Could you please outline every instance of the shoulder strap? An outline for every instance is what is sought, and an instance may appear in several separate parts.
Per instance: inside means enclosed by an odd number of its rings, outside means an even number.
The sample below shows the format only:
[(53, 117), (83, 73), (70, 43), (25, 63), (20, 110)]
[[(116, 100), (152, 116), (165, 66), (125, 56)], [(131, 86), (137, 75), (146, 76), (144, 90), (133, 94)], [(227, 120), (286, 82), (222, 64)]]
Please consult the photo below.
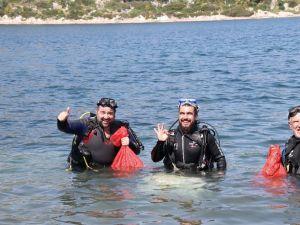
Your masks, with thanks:
[(171, 146), (174, 147), (175, 143), (176, 133), (177, 135), (177, 130), (175, 129), (170, 129), (169, 132), (170, 134), (167, 140), (166, 153), (166, 154), (173, 165), (174, 167), (175, 165), (175, 160), (174, 153), (173, 155), (170, 151), (169, 153), (169, 147), (167, 146)]
[[(220, 143), (219, 135), (215, 127), (207, 122), (201, 121), (197, 121), (198, 126), (201, 127), (201, 130), (206, 129), (208, 129), (209, 133), (214, 136), (217, 142), (218, 146), (221, 146)], [(201, 126), (202, 124), (202, 128)]]
[(131, 127), (128, 126), (128, 131), (130, 136), (130, 133), (133, 139), (134, 139), (133, 141), (137, 144), (139, 149), (142, 150), (144, 150), (144, 146), (136, 134), (131, 128)]
[(286, 150), (285, 153), (286, 155), (290, 153), (299, 143), (300, 145), (300, 141), (296, 140), (292, 137), (287, 141), (287, 142), (285, 146), (286, 146)]
[(73, 141), (72, 144), (72, 149), (78, 149), (79, 144), (80, 144), (82, 140), (84, 144), (87, 144), (89, 139), (91, 138), (92, 134), (92, 132), (94, 129), (99, 127), (102, 131), (102, 129), (99, 125), (96, 120), (95, 114), (94, 113), (86, 112), (80, 116), (80, 119), (87, 118), (88, 120), (88, 127), (86, 131), (83, 136), (74, 135)]
[(88, 127), (86, 133), (85, 131), (85, 136), (88, 136), (90, 132), (96, 128), (100, 127), (96, 120), (96, 117), (92, 117), (88, 118)]
[(208, 133), (210, 133), (210, 130), (204, 125), (201, 129), (196, 132), (198, 135), (197, 134), (197, 139), (195, 140), (198, 144), (200, 146), (201, 150), (198, 162), (198, 166), (201, 168), (204, 168), (205, 166), (204, 161), (205, 163), (206, 153), (207, 143)]
[(88, 127), (85, 133), (83, 138), (84, 142), (84, 144), (87, 144), (89, 140), (93, 135), (93, 134), (98, 135), (99, 132), (101, 134), (99, 134), (103, 141), (106, 140), (103, 129), (99, 124), (96, 119), (96, 117), (90, 117), (88, 121)]
[(116, 122), (120, 123), (120, 126), (125, 126), (128, 130), (129, 136), (132, 143), (135, 147), (141, 151), (142, 150), (144, 150), (144, 146), (140, 140), (137, 135), (134, 131), (130, 126), (129, 122), (126, 120), (116, 120)]
[[(77, 168), (83, 169), (87, 168), (96, 171), (96, 170), (89, 166), (90, 160), (91, 162), (91, 157), (88, 152), (84, 151), (84, 147), (88, 142), (89, 138), (95, 133), (93, 132), (98, 132), (94, 129), (99, 129), (102, 138), (106, 138), (104, 136), (103, 130), (99, 124), (98, 123), (96, 118), (96, 114), (89, 112), (84, 112), (80, 117), (80, 119), (86, 118), (88, 127), (87, 130), (83, 136), (75, 135), (74, 136), (72, 144), (72, 148), (70, 153), (68, 157), (69, 167), (70, 170)], [(84, 142), (81, 144), (82, 140)]]
[(174, 146), (175, 142), (175, 139), (177, 132), (175, 129), (171, 129), (170, 131), (169, 129), (169, 134), (170, 134), (167, 140), (169, 145), (172, 146)]
[[(90, 118), (94, 118), (96, 115), (94, 113), (88, 112), (86, 112), (82, 114), (79, 118), (79, 119), (88, 118), (89, 118), (89, 124), (91, 120)], [(76, 145), (78, 146), (82, 139), (82, 137), (77, 136), (79, 135), (74, 135), (73, 141), (71, 146)], [(86, 131), (83, 137), (83, 139), (88, 136), (88, 135), (91, 131), (93, 126), (94, 125), (90, 124), (87, 126), (89, 127), (87, 131), (87, 133)]]

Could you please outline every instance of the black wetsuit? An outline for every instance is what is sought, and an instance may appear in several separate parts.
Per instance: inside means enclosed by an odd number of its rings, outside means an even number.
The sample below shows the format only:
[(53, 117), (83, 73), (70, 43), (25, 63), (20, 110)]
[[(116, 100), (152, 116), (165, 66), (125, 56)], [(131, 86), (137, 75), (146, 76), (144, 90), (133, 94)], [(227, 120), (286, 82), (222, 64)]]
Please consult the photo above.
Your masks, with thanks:
[(213, 163), (216, 162), (218, 170), (226, 170), (226, 162), (225, 157), (221, 149), (218, 145), (213, 135), (206, 129), (199, 129), (196, 124), (189, 133), (183, 133), (179, 126), (175, 131), (171, 132), (169, 138), (165, 141), (158, 141), (151, 153), (151, 157), (154, 162), (157, 162), (164, 159), (164, 164), (167, 169), (171, 169), (175, 166), (180, 169), (192, 169), (205, 170), (213, 168)]
[(300, 167), (299, 169), (300, 163), (300, 138), (298, 138), (293, 135), (290, 138), (286, 144), (283, 153), (284, 160), (283, 161), (285, 167), (288, 173), (296, 174), (300, 174)]
[[(72, 158), (74, 158), (78, 160), (82, 152), (79, 152), (79, 147), (84, 148), (85, 154), (89, 154), (89, 158), (92, 158), (90, 163), (94, 166), (109, 166), (113, 161), (117, 153), (120, 148), (115, 147), (110, 141), (104, 134), (101, 124), (97, 121), (96, 117), (90, 117), (77, 120), (67, 120), (62, 122), (57, 120), (58, 129), (66, 133), (75, 134), (78, 136), (79, 142), (81, 142), (81, 146), (75, 146), (75, 150), (73, 148), (70, 154)], [(110, 131), (111, 135), (119, 129), (123, 124), (121, 121), (116, 120), (110, 124)], [(130, 143), (129, 146), (136, 154), (140, 154), (140, 149), (136, 148), (136, 144), (135, 146), (130, 139)], [(89, 136), (87, 143), (82, 144), (83, 140), (87, 138), (92, 124), (94, 124)]]

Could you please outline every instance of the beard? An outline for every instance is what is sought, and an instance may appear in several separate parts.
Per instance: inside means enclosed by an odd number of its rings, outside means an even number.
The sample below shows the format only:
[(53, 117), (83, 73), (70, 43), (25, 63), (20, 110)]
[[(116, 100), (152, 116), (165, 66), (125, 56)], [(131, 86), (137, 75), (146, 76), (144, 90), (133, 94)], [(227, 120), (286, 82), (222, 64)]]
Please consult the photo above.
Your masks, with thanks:
[(185, 133), (191, 130), (191, 129), (195, 123), (196, 122), (191, 121), (193, 120), (186, 119), (185, 120), (181, 120), (180, 122), (180, 126), (181, 130), (183, 130)]

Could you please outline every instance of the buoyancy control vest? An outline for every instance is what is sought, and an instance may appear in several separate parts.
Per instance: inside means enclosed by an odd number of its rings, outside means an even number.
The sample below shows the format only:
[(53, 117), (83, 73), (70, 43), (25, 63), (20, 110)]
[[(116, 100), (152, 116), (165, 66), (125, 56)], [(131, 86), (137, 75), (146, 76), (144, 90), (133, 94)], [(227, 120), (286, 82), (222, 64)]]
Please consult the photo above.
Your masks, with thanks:
[[(213, 167), (213, 164), (211, 162), (211, 157), (207, 152), (207, 146), (208, 134), (213, 135), (216, 139), (219, 146), (219, 141), (216, 130), (208, 127), (207, 125), (204, 125), (200, 128), (199, 128), (190, 135), (186, 136), (185, 137), (196, 143), (199, 147), (200, 149), (200, 153), (196, 163), (186, 163), (176, 160), (175, 157), (174, 150), (172, 153), (168, 148), (166, 149), (167, 153), (166, 156), (164, 160), (164, 164), (168, 167), (167, 168), (173, 169), (175, 167), (182, 169), (198, 170), (202, 170)], [(168, 141), (168, 147), (169, 145), (172, 149), (176, 149), (176, 143), (177, 145), (176, 137), (179, 131), (178, 129), (172, 129), (169, 131), (170, 135)]]
[[(93, 160), (93, 154), (95, 158), (102, 159), (96, 163), (105, 165), (112, 161), (118, 150), (112, 144), (104, 145), (106, 149), (104, 150), (106, 156), (102, 155), (100, 151), (95, 151), (95, 146), (99, 145), (99, 143), (110, 142), (105, 136), (102, 128), (97, 121), (95, 113), (86, 112), (80, 116), (80, 119), (86, 118), (88, 122), (88, 126), (87, 130), (83, 136), (78, 135), (74, 135), (72, 143), (71, 151), (68, 157), (67, 161), (69, 165), (69, 169), (72, 169), (80, 171), (89, 168), (91, 169), (90, 165)], [(113, 124), (113, 133), (122, 126), (125, 126), (128, 130), (131, 147), (137, 155), (145, 148), (139, 139), (134, 131), (132, 130), (127, 121), (119, 120), (115, 120)], [(102, 138), (95, 141), (95, 136), (99, 136), (96, 138)], [(91, 153), (91, 145), (94, 149)]]
[(288, 173), (296, 174), (300, 174), (300, 138), (296, 138), (295, 136), (292, 136), (288, 141), (286, 144), (284, 152), (283, 151), (284, 157), (284, 164), (286, 169)]

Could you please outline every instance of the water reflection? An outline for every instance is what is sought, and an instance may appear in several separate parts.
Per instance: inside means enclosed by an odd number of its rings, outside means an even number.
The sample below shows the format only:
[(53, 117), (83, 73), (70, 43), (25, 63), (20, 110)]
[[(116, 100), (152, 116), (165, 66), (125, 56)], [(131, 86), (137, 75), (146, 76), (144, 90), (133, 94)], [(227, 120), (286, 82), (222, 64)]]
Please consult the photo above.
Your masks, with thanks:
[[(136, 200), (136, 194), (131, 188), (132, 177), (120, 178), (116, 178), (112, 170), (108, 169), (104, 169), (98, 172), (88, 171), (80, 173), (69, 172), (71, 181), (69, 186), (63, 191), (59, 198), (62, 204), (68, 208), (60, 217), (55, 219), (58, 221), (67, 223), (76, 224), (81, 219), (75, 219), (84, 216), (84, 220), (89, 222), (91, 224), (98, 223), (104, 219), (108, 219), (107, 225), (116, 219), (122, 220), (130, 214), (135, 213), (129, 208), (127, 208), (128, 202)], [(117, 204), (112, 203), (117, 201)]]
[(90, 211), (86, 213), (87, 215), (98, 218), (124, 218), (126, 214), (125, 214), (124, 210), (120, 209), (116, 209), (114, 210), (98, 211)]
[(290, 187), (291, 187), (290, 183), (287, 178), (288, 177), (267, 177), (263, 176), (260, 174), (258, 174), (255, 179), (253, 183), (254, 186), (263, 188), (264, 191), (274, 196), (282, 195), (286, 195), (288, 192)]
[[(92, 171), (88, 171), (81, 173), (70, 173), (71, 185), (63, 191), (60, 197), (61, 203), (69, 208), (59, 219), (59, 221), (69, 221), (69, 217), (75, 218), (80, 215), (84, 215), (89, 218), (100, 219), (112, 219), (106, 224), (115, 224), (111, 221), (120, 220), (130, 220), (136, 216), (140, 218), (140, 210), (136, 211), (137, 208), (144, 208), (143, 213), (147, 216), (153, 215), (156, 218), (167, 218), (180, 224), (189, 224), (193, 225), (202, 224), (201, 220), (192, 218), (193, 219), (182, 217), (182, 212), (178, 214), (178, 210), (193, 214), (201, 211), (202, 205), (202, 201), (206, 199), (212, 199), (216, 193), (222, 191), (218, 184), (223, 181), (224, 177), (216, 173), (211, 173), (197, 174), (181, 172), (166, 173), (162, 168), (150, 169), (148, 168), (141, 171), (133, 177), (129, 176), (116, 177), (114, 172), (108, 168), (96, 173)], [(135, 224), (131, 222), (127, 223), (117, 223), (120, 224)], [(164, 224), (164, 222), (155, 221), (158, 224)], [(171, 206), (175, 210), (168, 210)], [(112, 203), (117, 201), (117, 204)], [(131, 203), (134, 202), (134, 207)]]
[(298, 175), (294, 175), (296, 176), (291, 176), (289, 177), (289, 181), (291, 184), (291, 188), (289, 188), (288, 193), (289, 191), (289, 195), (288, 199), (291, 205), (292, 205), (296, 208), (299, 208), (300, 206), (300, 176)]

